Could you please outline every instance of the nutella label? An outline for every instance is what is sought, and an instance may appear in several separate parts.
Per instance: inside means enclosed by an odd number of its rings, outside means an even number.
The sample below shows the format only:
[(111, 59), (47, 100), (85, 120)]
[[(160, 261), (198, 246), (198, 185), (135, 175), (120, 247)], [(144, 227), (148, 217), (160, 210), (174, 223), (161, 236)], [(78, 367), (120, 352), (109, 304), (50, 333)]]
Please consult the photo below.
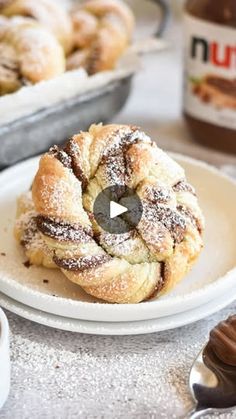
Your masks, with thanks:
[(185, 43), (184, 60), (185, 64), (184, 87), (184, 110), (191, 116), (197, 119), (230, 129), (236, 129), (236, 30), (221, 25), (209, 23), (186, 14), (185, 17)]

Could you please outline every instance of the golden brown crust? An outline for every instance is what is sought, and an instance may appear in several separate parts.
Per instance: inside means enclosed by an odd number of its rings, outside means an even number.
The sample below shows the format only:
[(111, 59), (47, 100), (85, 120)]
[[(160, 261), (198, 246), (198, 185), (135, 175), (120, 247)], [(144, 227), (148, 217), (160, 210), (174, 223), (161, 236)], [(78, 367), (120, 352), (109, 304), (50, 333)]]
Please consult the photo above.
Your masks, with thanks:
[[(120, 1), (108, 0), (90, 0), (79, 6), (76, 6), (72, 12), (72, 20), (74, 31), (74, 46), (76, 50), (68, 59), (67, 68), (72, 69), (77, 68), (82, 65), (86, 69), (89, 74), (93, 74), (97, 72), (112, 69), (114, 68), (119, 58), (122, 54), (129, 43), (131, 38), (134, 26), (134, 17), (127, 5)], [(85, 49), (86, 53), (81, 61), (81, 54), (77, 54), (77, 48), (81, 52)]]
[[(32, 192), (36, 212), (40, 215), (38, 225), (45, 243), (54, 254), (54, 261), (62, 270), (69, 279), (82, 287), (89, 293), (106, 301), (120, 303), (135, 303), (168, 291), (179, 282), (192, 266), (202, 247), (202, 233), (204, 226), (204, 220), (193, 189), (186, 181), (183, 169), (158, 148), (150, 139), (136, 127), (117, 125), (93, 125), (87, 133), (81, 133), (70, 139), (62, 151), (55, 147), (41, 158), (39, 169), (34, 180)], [(118, 236), (107, 233), (91, 217), (94, 202), (99, 192), (107, 187), (122, 182), (135, 189), (143, 203), (143, 213), (141, 221), (132, 233)], [(115, 170), (119, 160), (119, 171)]]
[(65, 69), (65, 60), (63, 51), (60, 45), (53, 35), (40, 25), (30, 19), (18, 18), (9, 19), (1, 31), (0, 29), (0, 94), (10, 93), (15, 91), (25, 84), (33, 84), (43, 80), (47, 80), (63, 73)]
[(72, 47), (72, 26), (71, 21), (69, 16), (58, 3), (48, 0), (11, 0), (2, 5), (1, 10), (2, 14), (8, 17), (17, 16), (21, 16), (30, 17), (37, 21), (44, 26), (49, 30), (53, 32), (56, 37), (63, 47), (67, 55), (71, 51)]

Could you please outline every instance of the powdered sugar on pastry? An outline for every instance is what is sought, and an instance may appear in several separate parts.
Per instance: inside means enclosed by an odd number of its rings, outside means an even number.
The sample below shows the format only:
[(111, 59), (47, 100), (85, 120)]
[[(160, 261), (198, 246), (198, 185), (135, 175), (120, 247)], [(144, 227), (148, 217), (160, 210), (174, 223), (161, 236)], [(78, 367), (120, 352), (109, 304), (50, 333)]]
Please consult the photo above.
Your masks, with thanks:
[[(203, 217), (193, 189), (186, 181), (184, 170), (152, 142), (139, 128), (132, 126), (112, 125), (104, 126), (100, 125), (92, 125), (88, 133), (80, 133), (67, 143), (62, 150), (56, 147), (41, 158), (39, 169), (34, 181), (32, 191), (35, 208), (38, 214), (37, 225), (47, 245), (53, 253), (53, 260), (69, 279), (84, 288), (88, 293), (107, 301), (121, 303), (132, 303), (144, 300), (156, 293), (166, 292), (182, 279), (200, 252), (202, 244)], [(143, 212), (139, 224), (126, 234), (116, 235), (105, 232), (95, 221), (93, 214), (93, 205), (98, 194), (109, 185), (132, 185), (142, 202)], [(122, 222), (130, 224), (128, 213)], [(71, 142), (76, 141), (76, 148), (71, 147)]]
[(29, 191), (21, 196), (18, 201), (17, 206), (17, 218), (15, 223), (14, 232), (16, 239), (19, 243), (24, 248), (25, 252), (30, 264), (39, 265), (43, 265), (49, 268), (55, 268), (56, 266), (52, 259), (53, 255), (52, 251), (48, 248), (42, 236), (37, 227), (36, 220), (37, 214), (34, 210), (34, 207), (32, 199), (31, 192)]
[[(1, 31), (0, 46), (1, 53), (0, 58), (0, 94), (10, 93), (15, 91), (25, 84), (33, 84), (40, 81), (50, 79), (63, 73), (65, 69), (65, 63), (64, 54), (62, 48), (54, 36), (46, 29), (31, 19), (25, 18), (17, 17), (8, 21), (5, 31)], [(7, 77), (3, 70), (11, 70)]]

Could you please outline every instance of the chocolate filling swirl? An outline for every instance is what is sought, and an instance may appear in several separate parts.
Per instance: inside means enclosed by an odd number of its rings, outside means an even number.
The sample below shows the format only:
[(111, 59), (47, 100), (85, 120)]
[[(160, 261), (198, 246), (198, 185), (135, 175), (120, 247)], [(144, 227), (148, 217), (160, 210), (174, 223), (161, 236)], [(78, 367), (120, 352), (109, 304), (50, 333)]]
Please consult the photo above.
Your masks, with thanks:
[(203, 227), (199, 219), (194, 215), (190, 209), (182, 205), (178, 205), (177, 208), (178, 212), (183, 216), (189, 220), (192, 224), (192, 225), (196, 227), (200, 235), (201, 235), (203, 231)]
[(127, 157), (127, 153), (129, 149), (132, 145), (140, 142), (145, 143), (152, 143), (149, 137), (135, 126), (132, 126), (128, 131), (121, 128), (112, 133), (107, 146), (104, 151), (101, 158), (100, 165), (104, 165), (106, 168), (106, 174), (109, 184), (116, 184), (125, 185), (127, 179), (131, 173), (131, 169), (129, 160)]
[(164, 262), (160, 262), (160, 279), (158, 279), (155, 289), (151, 295), (145, 300), (147, 301), (153, 299), (157, 296), (162, 289), (165, 283), (165, 264)]
[[(112, 134), (107, 146), (104, 151), (99, 165), (106, 165), (106, 172), (108, 180), (111, 184), (118, 184), (116, 183), (124, 184), (126, 176), (129, 174), (128, 161), (126, 158), (126, 154), (129, 147), (133, 144), (140, 142), (152, 143), (150, 139), (144, 132), (140, 131), (138, 127), (132, 126), (129, 131), (120, 128), (114, 132)], [(72, 170), (77, 179), (81, 182), (83, 191), (85, 191), (88, 185), (89, 180), (85, 174), (80, 159), (80, 149), (73, 137), (71, 138), (63, 149), (61, 149), (57, 146), (52, 146), (49, 152), (67, 168)]]
[(82, 243), (86, 243), (92, 240), (93, 232), (91, 228), (85, 228), (78, 224), (73, 225), (68, 223), (56, 222), (49, 218), (42, 216), (37, 216), (36, 219), (37, 227), (41, 233), (51, 238), (56, 239), (60, 241), (68, 241)]
[(80, 151), (79, 147), (76, 142), (73, 138), (71, 138), (66, 145), (64, 151), (69, 157), (70, 155), (71, 163), (71, 167), (73, 172), (77, 179), (81, 181), (83, 191), (87, 188), (88, 184), (88, 180), (80, 163)]
[(56, 256), (53, 257), (54, 262), (61, 268), (66, 270), (78, 272), (83, 272), (83, 271), (96, 268), (101, 265), (104, 264), (112, 259), (111, 256), (105, 254), (103, 255), (98, 255), (82, 257), (78, 258), (79, 259), (73, 258), (59, 258)]
[(68, 141), (68, 142), (65, 148), (61, 150), (58, 146), (54, 146), (50, 148), (49, 152), (58, 160), (62, 163), (64, 167), (72, 170), (77, 179), (81, 182), (83, 191), (87, 188), (88, 184), (88, 180), (84, 173), (79, 161), (79, 148), (73, 138)]
[(184, 180), (181, 180), (172, 187), (174, 188), (172, 188), (174, 192), (187, 192), (191, 193), (196, 196), (196, 193), (194, 188), (188, 183)]

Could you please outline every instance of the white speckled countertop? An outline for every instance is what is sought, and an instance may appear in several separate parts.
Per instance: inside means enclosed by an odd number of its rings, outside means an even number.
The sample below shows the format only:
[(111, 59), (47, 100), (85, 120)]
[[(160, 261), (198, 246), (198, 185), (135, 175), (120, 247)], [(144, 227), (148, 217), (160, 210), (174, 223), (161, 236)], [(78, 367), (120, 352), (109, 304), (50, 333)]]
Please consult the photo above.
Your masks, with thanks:
[[(202, 321), (171, 331), (140, 336), (108, 337), (75, 334), (52, 329), (32, 323), (7, 312), (11, 331), (12, 382), (10, 395), (4, 408), (0, 412), (0, 419), (28, 419), (118, 418), (183, 418), (192, 406), (187, 384), (189, 369), (196, 355), (206, 341), (210, 329), (218, 322), (236, 311), (236, 302), (220, 312)], [(156, 138), (163, 147), (205, 159), (217, 165), (236, 163), (236, 159), (213, 152), (208, 152), (193, 144), (180, 117), (181, 65), (179, 48), (175, 50), (170, 49), (159, 56), (146, 57), (144, 70), (137, 76), (132, 97), (126, 107), (116, 120), (140, 125)], [(180, 41), (179, 33), (177, 29), (169, 31), (169, 36), (177, 45)], [(236, 411), (230, 414), (221, 414), (221, 418), (236, 418)]]
[[(196, 355), (206, 341), (210, 329), (218, 322), (236, 311), (236, 302), (229, 307), (210, 317), (194, 324), (171, 331), (140, 336), (108, 337), (74, 334), (44, 327), (27, 321), (7, 312), (10, 323), (11, 333), (12, 384), (9, 398), (0, 414), (0, 419), (36, 419), (121, 418), (183, 418), (192, 406), (187, 384), (189, 369)], [(222, 414), (220, 418), (231, 419), (236, 418), (236, 410), (230, 414)]]

